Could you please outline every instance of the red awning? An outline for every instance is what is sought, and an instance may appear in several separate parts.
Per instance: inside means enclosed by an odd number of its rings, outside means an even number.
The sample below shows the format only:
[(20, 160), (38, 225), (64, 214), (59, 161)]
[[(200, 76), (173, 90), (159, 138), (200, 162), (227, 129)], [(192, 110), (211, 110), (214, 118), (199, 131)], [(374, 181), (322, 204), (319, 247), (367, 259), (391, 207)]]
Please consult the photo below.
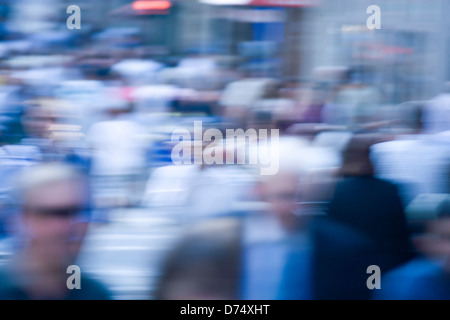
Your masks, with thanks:
[(171, 1), (167, 0), (138, 0), (123, 6), (117, 9), (112, 12), (113, 15), (164, 15), (170, 13), (170, 9), (172, 5)]

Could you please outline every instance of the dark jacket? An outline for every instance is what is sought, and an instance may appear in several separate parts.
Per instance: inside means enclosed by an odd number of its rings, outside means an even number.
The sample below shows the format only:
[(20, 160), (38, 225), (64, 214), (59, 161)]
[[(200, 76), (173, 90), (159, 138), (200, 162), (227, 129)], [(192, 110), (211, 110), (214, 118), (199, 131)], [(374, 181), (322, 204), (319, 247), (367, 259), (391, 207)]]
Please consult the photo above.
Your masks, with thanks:
[(401, 254), (405, 254), (410, 251), (409, 236), (402, 204), (396, 186), (390, 182), (379, 179), (372, 176), (360, 176), (358, 177), (345, 177), (337, 184), (335, 193), (329, 205), (329, 209), (328, 213), (329, 217), (337, 221), (355, 229), (373, 239), (383, 248), (387, 251), (392, 251)]

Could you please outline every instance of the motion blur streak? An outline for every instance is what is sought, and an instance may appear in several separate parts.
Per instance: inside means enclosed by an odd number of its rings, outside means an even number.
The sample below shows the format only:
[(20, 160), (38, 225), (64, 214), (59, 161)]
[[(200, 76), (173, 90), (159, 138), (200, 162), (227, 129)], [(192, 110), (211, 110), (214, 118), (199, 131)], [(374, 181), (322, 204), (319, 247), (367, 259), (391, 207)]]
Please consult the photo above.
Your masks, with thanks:
[[(0, 0), (0, 299), (450, 299), (450, 244), (450, 46), (450, 0), (226, 0), (96, 0), (76, 0), (81, 14), (67, 14), (70, 0)], [(66, 288), (68, 265), (81, 267), (81, 291)], [(368, 266), (380, 267), (381, 289), (367, 289)], [(81, 28), (67, 29), (68, 22)]]

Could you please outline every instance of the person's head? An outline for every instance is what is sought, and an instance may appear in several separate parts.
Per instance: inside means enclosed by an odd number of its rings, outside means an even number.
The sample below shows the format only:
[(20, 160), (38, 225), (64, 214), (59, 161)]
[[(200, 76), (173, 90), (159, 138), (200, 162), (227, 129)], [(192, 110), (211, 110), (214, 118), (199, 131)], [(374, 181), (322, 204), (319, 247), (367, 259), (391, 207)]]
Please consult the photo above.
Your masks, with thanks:
[(17, 179), (17, 190), (20, 201), (21, 214), (20, 220), (24, 238), (25, 252), (29, 253), (41, 260), (51, 267), (66, 267), (72, 263), (78, 254), (87, 226), (87, 213), (89, 192), (86, 178), (74, 168), (64, 164), (53, 163), (49, 164), (41, 164), (24, 170)]
[(276, 216), (284, 228), (289, 230), (297, 226), (298, 218), (296, 214), (298, 203), (304, 190), (308, 186), (305, 184), (306, 178), (306, 170), (304, 164), (304, 160), (308, 155), (306, 150), (300, 142), (291, 139), (280, 142), (279, 154), (271, 156), (279, 156), (279, 169), (277, 173), (273, 175), (267, 175), (261, 176), (257, 188), (257, 194), (261, 200), (267, 203), (268, 207), (268, 212)]
[(168, 254), (164, 262), (161, 276), (156, 286), (155, 298), (159, 300), (227, 300), (239, 298), (238, 280), (239, 276), (240, 228), (237, 220), (226, 219), (213, 219), (189, 226), (183, 235)]
[(427, 223), (425, 233), (415, 243), (420, 251), (431, 259), (441, 261), (444, 265), (446, 272), (450, 273), (450, 201), (445, 201), (441, 206), (440, 211), (437, 217)]
[(297, 207), (299, 188), (299, 176), (292, 172), (284, 172), (271, 176), (270, 176), (260, 182), (258, 190), (261, 200), (265, 201), (268, 205), (268, 211), (277, 217), (284, 228), (289, 229), (295, 225), (297, 219), (295, 213)]
[(30, 137), (37, 138), (42, 138), (46, 139), (51, 138), (52, 133), (55, 129), (54, 126), (60, 123), (63, 118), (65, 123), (69, 119), (75, 121), (72, 106), (68, 103), (61, 100), (50, 98), (39, 98), (26, 103), (21, 121), (25, 131)]
[(340, 171), (341, 175), (346, 176), (370, 176), (374, 174), (374, 168), (372, 162), (370, 158), (370, 150), (371, 146), (379, 142), (385, 141), (381, 137), (376, 135), (370, 134), (358, 134), (352, 138), (343, 152), (342, 158), (342, 166)]
[(51, 111), (37, 104), (26, 106), (22, 121), (23, 125), (26, 132), (29, 136), (39, 138), (47, 138), (49, 134), (49, 128), (53, 123), (53, 119)]

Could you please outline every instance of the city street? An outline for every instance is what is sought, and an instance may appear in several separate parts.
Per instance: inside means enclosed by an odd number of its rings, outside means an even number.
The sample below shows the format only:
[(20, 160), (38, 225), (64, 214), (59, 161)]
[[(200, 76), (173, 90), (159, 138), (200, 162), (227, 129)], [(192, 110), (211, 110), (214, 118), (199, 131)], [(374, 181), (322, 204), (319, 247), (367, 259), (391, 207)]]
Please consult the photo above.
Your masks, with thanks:
[(91, 225), (86, 238), (79, 263), (82, 272), (87, 272), (108, 286), (112, 292), (115, 299), (149, 299), (154, 288), (158, 273), (158, 266), (165, 252), (177, 235), (179, 229), (174, 219), (165, 217), (160, 213), (145, 209), (115, 209), (109, 213), (109, 223), (98, 225)]

